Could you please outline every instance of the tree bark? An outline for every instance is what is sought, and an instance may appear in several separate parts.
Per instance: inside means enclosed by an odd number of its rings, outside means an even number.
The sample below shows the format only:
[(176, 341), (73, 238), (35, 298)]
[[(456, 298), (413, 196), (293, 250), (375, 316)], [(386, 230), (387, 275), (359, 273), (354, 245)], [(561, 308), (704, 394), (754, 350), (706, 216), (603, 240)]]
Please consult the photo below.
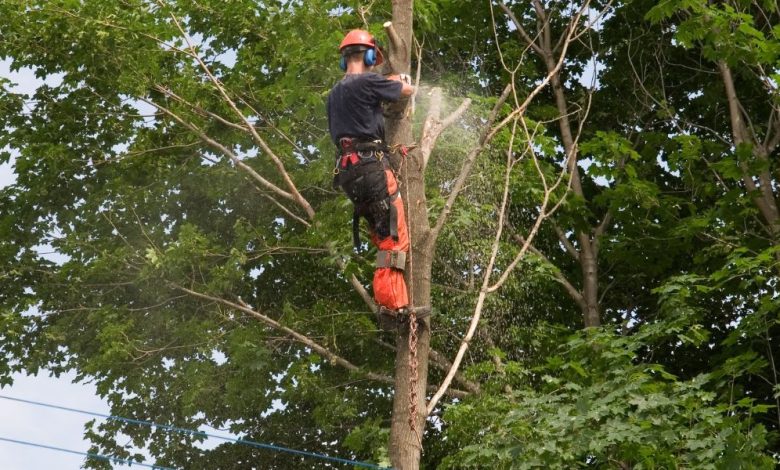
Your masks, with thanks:
[[(410, 359), (409, 328), (404, 328), (398, 333), (395, 374), (395, 390), (391, 425), (389, 454), (393, 468), (400, 470), (415, 470), (419, 468), (425, 422), (427, 376), (430, 339), (430, 317), (418, 328), (416, 349), (417, 359), (417, 379), (415, 384)], [(421, 152), (417, 148), (400, 162), (402, 187), (401, 193), (405, 206), (410, 238), (410, 255), (407, 262), (406, 279), (412, 304), (416, 306), (430, 305), (431, 269), (434, 249), (425, 243), (430, 231), (424, 187), (423, 160)], [(412, 0), (392, 0), (392, 22), (399, 44), (390, 43), (389, 60), (394, 73), (409, 73), (413, 33)], [(386, 116), (386, 139), (390, 145), (408, 145), (414, 142), (411, 118), (406, 111), (409, 103), (406, 101), (390, 108)], [(413, 407), (410, 403), (411, 387), (414, 387), (416, 399)]]

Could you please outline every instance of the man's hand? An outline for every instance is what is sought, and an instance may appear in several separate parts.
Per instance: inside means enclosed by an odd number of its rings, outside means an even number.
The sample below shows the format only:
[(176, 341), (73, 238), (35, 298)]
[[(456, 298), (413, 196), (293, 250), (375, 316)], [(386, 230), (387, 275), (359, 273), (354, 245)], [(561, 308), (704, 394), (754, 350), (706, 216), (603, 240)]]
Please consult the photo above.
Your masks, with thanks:
[(391, 80), (400, 81), (403, 85), (401, 94), (406, 97), (410, 96), (415, 93), (416, 89), (412, 85), (412, 81), (410, 75), (406, 74), (397, 74), (386, 77)]

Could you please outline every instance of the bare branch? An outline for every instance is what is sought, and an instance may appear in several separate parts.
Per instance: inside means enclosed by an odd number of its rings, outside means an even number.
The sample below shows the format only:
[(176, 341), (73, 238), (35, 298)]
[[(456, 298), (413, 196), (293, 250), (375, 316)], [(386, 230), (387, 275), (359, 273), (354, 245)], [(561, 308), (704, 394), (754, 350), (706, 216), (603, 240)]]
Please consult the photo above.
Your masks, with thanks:
[(175, 120), (198, 136), (204, 142), (229, 158), (235, 165), (248, 173), (262, 186), (276, 194), (288, 200), (295, 200), (293, 195), (283, 190), (264, 178), (251, 167), (245, 163), (231, 150), (215, 140), (208, 136), (205, 132), (195, 125), (187, 121), (169, 109), (157, 103), (145, 98), (140, 98), (140, 100), (154, 107)]
[[(328, 360), (333, 364), (343, 367), (350, 371), (364, 376), (369, 379), (384, 383), (395, 384), (395, 378), (388, 376), (379, 374), (365, 370), (321, 345), (309, 337), (283, 325), (275, 320), (252, 308), (247, 304), (239, 299), (238, 303), (221, 298), (198, 292), (176, 284), (171, 284), (173, 288), (186, 293), (194, 297), (224, 305), (247, 314), (267, 325), (277, 330), (282, 332), (296, 341), (308, 347)], [(468, 393), (460, 390), (453, 390), (451, 395), (456, 397), (463, 398), (469, 395)]]
[[(494, 269), (500, 243), (509, 190), (510, 173), (513, 165), (512, 150), (517, 120), (522, 118), (523, 113), (533, 99), (548, 83), (553, 82), (553, 88), (557, 88), (559, 84), (558, 73), (562, 65), (575, 28), (569, 28), (557, 62), (553, 61), (550, 45), (550, 31), (543, 5), (539, 0), (533, 0), (540, 23), (545, 23), (543, 27), (542, 44), (549, 73), (542, 81), (510, 115), (505, 118), (487, 137), (491, 137), (506, 123), (514, 121), (510, 144), (507, 154), (507, 172), (505, 180), (504, 193), (499, 215), (498, 227), (492, 248), (492, 252), (485, 271), (482, 287), (478, 296), (474, 312), (467, 331), (453, 361), (453, 365), (434, 396), (430, 400), (427, 407), (428, 415), (432, 412), (450, 384), (460, 364), (479, 323), (486, 296), (500, 288), (528, 250), (544, 219), (549, 215), (546, 211), (553, 189), (562, 181), (565, 167), (553, 188), (545, 190), (539, 214), (525, 242), (514, 259), (496, 282), (491, 287), (490, 279)], [(570, 168), (572, 176), (569, 180), (569, 185), (576, 178), (576, 141), (567, 148), (566, 168)], [(570, 23), (577, 24), (584, 8), (583, 8)], [(526, 137), (530, 137), (524, 124), (523, 127), (526, 131)], [(441, 216), (436, 228), (441, 221)], [(565, 114), (565, 110), (560, 110)]]
[(509, 197), (510, 178), (513, 165), (512, 150), (516, 121), (507, 153), (507, 165), (501, 205), (499, 215), (499, 219), (495, 237), (492, 246), (491, 255), (489, 259), (476, 305), (467, 331), (462, 340), (451, 367), (437, 391), (430, 400), (427, 407), (427, 414), (430, 415), (445, 392), (450, 385), (461, 363), (466, 351), (475, 332), (480, 319), (485, 299), (488, 293), (490, 274), (493, 270), (497, 256), (504, 224), (504, 218)]
[(307, 346), (333, 363), (341, 366), (351, 371), (358, 372), (371, 379), (387, 383), (394, 383), (394, 378), (365, 371), (359, 367), (339, 356), (310, 338), (283, 325), (269, 317), (252, 308), (244, 302), (239, 299), (238, 303), (221, 298), (201, 293), (173, 283), (174, 288), (195, 297), (224, 305), (247, 314), (267, 325), (286, 334), (294, 339), (298, 342)]
[(229, 127), (246, 132), (248, 128), (230, 121), (216, 114), (190, 102), (181, 97), (168, 88), (158, 84), (159, 85), (154, 85), (154, 88), (164, 94), (172, 98), (176, 101), (186, 105), (190, 107), (202, 116), (209, 117)]
[[(551, 261), (539, 250), (532, 244), (529, 244), (529, 249), (536, 255), (546, 263), (554, 268), (553, 273), (556, 279), (565, 289), (569, 295), (581, 308), (585, 308), (587, 306), (581, 293)], [(527, 241), (524, 237), (518, 234), (514, 234), (515, 240), (523, 246)]]
[[(605, 16), (611, 6), (612, 6), (613, 0), (610, 0), (598, 14), (591, 21), (590, 17), (584, 28), (578, 33), (572, 36), (571, 40), (576, 40), (578, 39), (587, 32), (592, 29), (594, 24), (598, 23), (601, 18)], [(589, 6), (590, 1), (585, 2), (580, 10), (580, 14), (583, 14)], [(561, 38), (556, 46), (556, 50), (560, 47), (561, 43)], [(560, 37), (563, 38), (564, 34)]]
[[(314, 210), (308, 202), (299, 192), (286, 169), (282, 161), (273, 151), (261, 136), (257, 132), (255, 128), (240, 109), (239, 109), (222, 84), (213, 74), (209, 68), (196, 52), (196, 50), (188, 35), (184, 30), (178, 18), (171, 12), (171, 18), (187, 44), (191, 54), (198, 63), (211, 82), (219, 92), (223, 99), (244, 123), (251, 136), (255, 142), (269, 157), (277, 168), (289, 191), (293, 196), (293, 200), (297, 202), (304, 210), (310, 220), (314, 218), (315, 213)], [(159, 0), (157, 0), (161, 7), (166, 6)]]
[(421, 142), (420, 144), (423, 161), (423, 169), (427, 166), (429, 158), (438, 138), (444, 130), (457, 120), (467, 109), (471, 103), (471, 98), (465, 99), (458, 108), (454, 111), (444, 120), (440, 120), (442, 96), (441, 88), (437, 87), (432, 89), (430, 96), (430, 102), (428, 114), (423, 125)]
[(259, 187), (255, 186), (256, 189), (261, 195), (269, 200), (278, 207), (289, 216), (303, 225), (307, 227), (311, 227), (311, 224), (309, 222), (295, 214), (283, 205), (277, 201), (269, 195), (264, 191), (262, 191)]
[(524, 102), (519, 105), (498, 124), (491, 131), (487, 136), (487, 140), (492, 139), (496, 133), (500, 131), (503, 127), (513, 120), (516, 116), (524, 114), (525, 111), (532, 101), (550, 82), (558, 73), (564, 61), (568, 47), (570, 41), (566, 41), (563, 50), (560, 55), (558, 61), (550, 68), (546, 77), (529, 93)]
[(553, 228), (562, 244), (566, 250), (575, 260), (579, 261), (579, 252), (574, 246), (560, 227), (556, 223), (552, 222)]
[(489, 142), (490, 138), (496, 133), (490, 131), (490, 127), (495, 120), (500, 109), (506, 101), (511, 91), (511, 85), (507, 85), (495, 105), (486, 123), (480, 140), (467, 156), (460, 173), (456, 181), (440, 215), (434, 227), (431, 231), (427, 241), (428, 247), (432, 247), (435, 243), (441, 231), (443, 226), (453, 207), (456, 199), (463, 187), (469, 175), (477, 157)]
[[(478, 144), (467, 157), (460, 174), (437, 222), (427, 242), (432, 246), (436, 240), (469, 173), (477, 156), (488, 142), (495, 136), (500, 129), (523, 113), (531, 102), (551, 80), (555, 77), (563, 63), (570, 41), (567, 40), (564, 44), (562, 52), (557, 62), (553, 64), (545, 77), (516, 109), (485, 135), (484, 133)], [(511, 82), (504, 90), (492, 112), (487, 126), (491, 125), (500, 107), (505, 101), (513, 88)], [(571, 160), (577, 160), (573, 157), (574, 149), (570, 148), (568, 154), (569, 167), (572, 165)], [(579, 15), (571, 21), (575, 22), (579, 20)], [(569, 32), (569, 37), (572, 33), (573, 28)]]
[[(496, 50), (498, 54), (499, 60), (505, 70), (510, 74), (510, 78), (509, 82), (512, 87), (512, 92), (515, 99), (515, 103), (517, 104), (517, 100), (516, 91), (514, 87), (516, 73), (519, 69), (523, 61), (519, 61), (513, 70), (507, 64), (501, 47), (501, 43), (498, 32), (496, 28), (496, 24), (493, 3), (489, 1), (490, 9), (490, 14), (494, 40), (496, 45)], [(531, 45), (526, 45), (523, 51), (518, 56), (522, 58), (531, 47)]]
[[(513, 260), (507, 267), (496, 282), (491, 286), (482, 289), (488, 293), (496, 292), (507, 280), (522, 259), (529, 248), (533, 239), (537, 233), (541, 224), (546, 217), (545, 210), (550, 198), (550, 192), (545, 192), (540, 212), (534, 224), (529, 232), (528, 237), (521, 247)], [(489, 273), (486, 274), (486, 278), (490, 278)]]
[(498, 4), (499, 6), (511, 20), (515, 26), (518, 36), (538, 54), (543, 54), (542, 50), (536, 42), (535, 38), (531, 38), (525, 30), (520, 22), (511, 10), (506, 6), (504, 2), (499, 2)]
[(280, 136), (284, 140), (288, 143), (297, 151), (303, 156), (306, 152), (284, 132), (275, 125), (269, 119), (265, 117), (248, 102), (242, 95), (238, 97), (242, 104), (248, 108), (252, 113), (255, 116), (259, 119), (263, 120), (265, 125), (270, 128)]

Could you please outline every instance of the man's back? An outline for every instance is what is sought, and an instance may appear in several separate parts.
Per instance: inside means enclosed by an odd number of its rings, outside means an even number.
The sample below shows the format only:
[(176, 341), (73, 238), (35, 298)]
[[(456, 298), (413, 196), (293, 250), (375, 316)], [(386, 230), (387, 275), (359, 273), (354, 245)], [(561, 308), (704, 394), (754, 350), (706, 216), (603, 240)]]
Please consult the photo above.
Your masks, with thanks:
[(402, 85), (400, 81), (389, 80), (376, 73), (368, 72), (357, 74), (348, 74), (333, 87), (328, 97), (327, 108), (331, 139), (336, 144), (341, 137), (352, 137), (367, 141), (384, 140), (384, 121), (381, 105), (382, 101), (397, 101), (401, 96)]

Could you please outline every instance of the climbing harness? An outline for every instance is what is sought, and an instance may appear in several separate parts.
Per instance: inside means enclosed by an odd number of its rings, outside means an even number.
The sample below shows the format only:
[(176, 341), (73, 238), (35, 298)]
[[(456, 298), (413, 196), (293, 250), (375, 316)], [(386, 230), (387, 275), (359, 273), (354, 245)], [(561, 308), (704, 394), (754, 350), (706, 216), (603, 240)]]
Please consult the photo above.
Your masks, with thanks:
[(339, 142), (334, 173), (333, 186), (342, 188), (354, 205), (352, 226), (353, 230), (353, 242), (356, 249), (360, 250), (359, 226), (361, 216), (368, 221), (374, 233), (381, 238), (391, 237), (398, 242), (398, 211), (393, 203), (400, 195), (399, 190), (390, 195), (388, 188), (386, 170), (391, 169), (388, 158), (385, 158), (388, 149), (382, 141), (360, 141), (354, 138), (344, 137)]

